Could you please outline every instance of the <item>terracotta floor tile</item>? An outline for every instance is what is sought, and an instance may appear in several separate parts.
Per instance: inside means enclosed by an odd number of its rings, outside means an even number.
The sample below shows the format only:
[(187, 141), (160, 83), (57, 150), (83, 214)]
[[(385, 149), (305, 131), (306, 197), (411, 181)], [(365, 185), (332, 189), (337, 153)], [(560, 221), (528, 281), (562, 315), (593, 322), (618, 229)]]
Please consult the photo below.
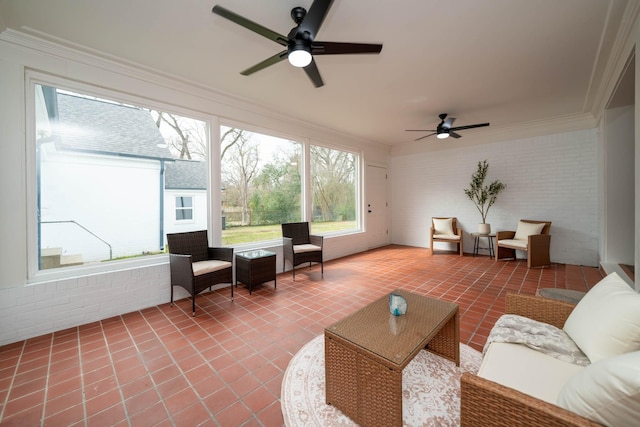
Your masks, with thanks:
[(197, 295), (197, 317), (191, 317), (191, 298), (161, 305), (0, 347), (0, 425), (40, 425), (43, 414), (48, 425), (120, 426), (235, 425), (270, 427), (283, 425), (279, 396), (284, 372), (292, 356), (309, 340), (322, 333), (326, 327), (389, 292), (398, 288), (458, 303), (461, 315), (460, 340), (481, 351), (491, 327), (504, 311), (505, 292), (535, 294), (539, 286), (588, 290), (602, 277), (598, 268), (553, 264), (550, 268), (528, 270), (522, 261), (495, 261), (485, 256), (474, 257), (443, 253), (431, 257), (429, 249), (389, 246), (325, 263), (324, 279), (317, 268), (300, 268), (293, 283), (291, 271), (279, 275), (276, 289), (269, 283), (255, 289), (251, 296), (241, 285), (237, 289), (235, 300), (230, 302), (229, 288)]

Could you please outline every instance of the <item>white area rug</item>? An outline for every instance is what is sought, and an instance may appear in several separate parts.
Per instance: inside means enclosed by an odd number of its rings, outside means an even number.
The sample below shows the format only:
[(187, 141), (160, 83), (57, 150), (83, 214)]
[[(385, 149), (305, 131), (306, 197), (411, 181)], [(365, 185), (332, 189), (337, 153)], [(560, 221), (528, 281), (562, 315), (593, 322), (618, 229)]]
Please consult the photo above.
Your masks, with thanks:
[[(481, 362), (481, 353), (461, 343), (461, 367), (456, 367), (454, 363), (423, 350), (414, 359), (403, 371), (403, 426), (458, 426), (460, 401), (459, 380), (462, 372), (477, 372)], [(281, 405), (285, 425), (289, 427), (308, 426), (357, 426), (354, 422), (336, 408), (325, 403), (324, 336), (320, 335), (303, 346), (290, 362), (284, 375), (282, 387)]]

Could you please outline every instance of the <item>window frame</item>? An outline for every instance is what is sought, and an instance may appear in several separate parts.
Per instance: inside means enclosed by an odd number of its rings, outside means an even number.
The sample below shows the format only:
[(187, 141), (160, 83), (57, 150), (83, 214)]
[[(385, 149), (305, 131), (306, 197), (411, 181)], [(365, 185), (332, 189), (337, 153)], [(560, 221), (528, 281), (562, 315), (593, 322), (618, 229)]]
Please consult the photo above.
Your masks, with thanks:
[[(355, 211), (356, 227), (352, 229), (321, 233), (324, 237), (332, 237), (349, 235), (363, 232), (363, 222), (362, 218), (363, 206), (363, 164), (363, 152), (337, 145), (323, 142), (319, 140), (300, 136), (293, 133), (283, 132), (236, 120), (228, 119), (220, 119), (218, 130), (223, 126), (231, 128), (236, 128), (269, 136), (298, 142), (302, 144), (301, 161), (302, 165), (301, 182), (301, 221), (312, 222), (313, 208), (313, 201), (311, 167), (311, 156), (310, 151), (312, 145), (353, 154), (356, 163), (355, 180)], [(264, 240), (233, 245), (236, 251), (250, 250), (260, 248), (280, 246), (282, 243), (280, 239)]]
[[(106, 263), (81, 265), (41, 270), (38, 255), (39, 235), (37, 206), (38, 206), (38, 174), (36, 139), (36, 116), (35, 105), (36, 85), (49, 86), (88, 96), (92, 96), (125, 104), (174, 114), (205, 122), (207, 143), (207, 207), (221, 199), (209, 190), (215, 185), (219, 186), (219, 175), (217, 181), (212, 169), (219, 170), (219, 162), (212, 162), (212, 159), (219, 159), (219, 144), (210, 143), (220, 131), (215, 129), (218, 125), (218, 117), (211, 115), (207, 115), (197, 111), (158, 101), (153, 101), (145, 97), (84, 83), (34, 70), (25, 70), (25, 110), (26, 164), (25, 173), (27, 204), (27, 283), (36, 283), (81, 275), (92, 274), (157, 264), (167, 262), (167, 255), (163, 254), (142, 256), (130, 259), (116, 260)], [(212, 230), (212, 211), (207, 211), (207, 228)], [(213, 243), (220, 240), (220, 235), (210, 234)]]
[[(192, 195), (182, 194), (184, 195), (175, 195), (174, 198), (175, 207), (174, 212), (174, 221), (179, 224), (192, 223), (196, 220), (195, 216), (194, 203), (194, 196)], [(190, 199), (191, 205), (187, 207), (182, 206), (178, 206), (177, 199)], [(192, 214), (190, 218), (178, 218), (178, 212), (184, 212), (188, 211)]]
[[(206, 202), (209, 207), (221, 207), (222, 198), (220, 192), (211, 189), (221, 188), (220, 141), (221, 126), (234, 127), (266, 135), (298, 142), (302, 145), (301, 156), (302, 169), (301, 174), (301, 215), (302, 221), (312, 222), (312, 191), (311, 187), (310, 146), (314, 145), (351, 153), (356, 157), (356, 225), (354, 229), (323, 233), (327, 237), (363, 233), (362, 209), (363, 203), (363, 152), (303, 136), (292, 132), (287, 132), (222, 117), (214, 113), (207, 113), (150, 98), (134, 92), (126, 93), (111, 87), (99, 86), (26, 68), (24, 76), (24, 94), (26, 151), (25, 174), (27, 205), (27, 283), (32, 283), (158, 264), (167, 263), (167, 255), (153, 255), (132, 259), (114, 261), (100, 265), (84, 265), (45, 270), (39, 270), (38, 247), (39, 233), (38, 229), (37, 198), (37, 175), (36, 142), (35, 91), (36, 85), (50, 86), (64, 90), (144, 108), (171, 113), (202, 121), (207, 124), (207, 162), (208, 168)], [(209, 209), (207, 213), (207, 227), (212, 245), (220, 246), (222, 238), (222, 209)], [(261, 241), (244, 244), (234, 245), (236, 251), (258, 248), (281, 246), (281, 240), (276, 239), (268, 241)]]

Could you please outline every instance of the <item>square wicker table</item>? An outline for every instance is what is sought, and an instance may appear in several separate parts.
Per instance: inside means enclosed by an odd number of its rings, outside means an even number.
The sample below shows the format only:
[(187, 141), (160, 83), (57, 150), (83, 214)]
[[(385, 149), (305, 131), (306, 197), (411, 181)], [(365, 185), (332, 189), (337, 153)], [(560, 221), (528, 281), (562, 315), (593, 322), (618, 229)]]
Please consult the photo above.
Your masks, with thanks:
[(273, 280), (274, 282), (274, 288), (276, 288), (276, 253), (264, 250), (256, 250), (252, 251), (242, 252), (236, 254), (236, 288), (238, 281), (248, 285), (250, 294), (252, 293), (252, 286)]
[(421, 349), (425, 349), (460, 364), (458, 305), (400, 290), (393, 291), (403, 296), (408, 302), (407, 314), (396, 317), (389, 312), (388, 294), (325, 329), (325, 366), (326, 402), (336, 407), (361, 426), (402, 426), (402, 371)]

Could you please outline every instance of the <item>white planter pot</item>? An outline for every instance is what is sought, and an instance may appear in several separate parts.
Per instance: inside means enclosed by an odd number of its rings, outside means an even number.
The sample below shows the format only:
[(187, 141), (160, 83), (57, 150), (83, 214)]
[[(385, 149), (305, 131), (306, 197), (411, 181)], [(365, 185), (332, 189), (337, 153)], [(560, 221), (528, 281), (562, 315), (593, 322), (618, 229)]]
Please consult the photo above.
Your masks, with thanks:
[(483, 234), (490, 234), (491, 230), (491, 228), (490, 224), (487, 224), (481, 223), (479, 224), (478, 225), (478, 233)]

